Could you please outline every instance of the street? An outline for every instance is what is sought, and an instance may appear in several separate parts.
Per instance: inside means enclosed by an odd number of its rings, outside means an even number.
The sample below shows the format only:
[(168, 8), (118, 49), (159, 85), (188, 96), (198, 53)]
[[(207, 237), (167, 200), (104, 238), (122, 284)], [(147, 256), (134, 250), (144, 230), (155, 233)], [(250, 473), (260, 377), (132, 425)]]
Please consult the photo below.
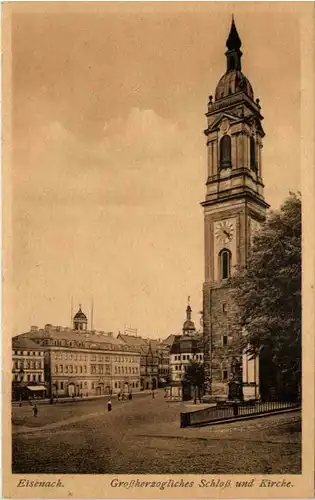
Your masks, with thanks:
[(301, 426), (299, 411), (246, 421), (199, 428), (179, 429), (179, 414), (187, 405), (165, 401), (163, 391), (157, 391), (154, 399), (148, 394), (135, 395), (132, 401), (118, 402), (116, 398), (112, 399), (113, 411), (107, 412), (107, 398), (81, 402), (51, 405), (38, 405), (38, 416), (34, 418), (31, 406), (16, 407), (12, 408), (13, 432), (13, 460), (12, 469), (14, 473), (103, 474), (149, 473), (160, 474), (190, 473), (195, 474), (238, 474), (286, 474), (301, 473)]

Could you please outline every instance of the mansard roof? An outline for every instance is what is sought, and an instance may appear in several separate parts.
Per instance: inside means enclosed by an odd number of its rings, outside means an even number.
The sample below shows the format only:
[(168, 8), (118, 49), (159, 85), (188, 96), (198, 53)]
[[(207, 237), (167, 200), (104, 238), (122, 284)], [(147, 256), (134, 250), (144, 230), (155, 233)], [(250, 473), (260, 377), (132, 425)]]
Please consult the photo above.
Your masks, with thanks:
[(12, 348), (14, 349), (18, 349), (37, 350), (42, 350), (40, 346), (31, 339), (29, 338), (18, 336), (16, 336), (12, 338)]
[(46, 325), (44, 329), (33, 329), (18, 336), (19, 339), (29, 339), (39, 345), (59, 345), (67, 347), (92, 348), (123, 350), (127, 350), (139, 352), (140, 351), (133, 346), (129, 346), (118, 338), (114, 337), (112, 332), (100, 332), (93, 330), (78, 331), (63, 327), (50, 325)]

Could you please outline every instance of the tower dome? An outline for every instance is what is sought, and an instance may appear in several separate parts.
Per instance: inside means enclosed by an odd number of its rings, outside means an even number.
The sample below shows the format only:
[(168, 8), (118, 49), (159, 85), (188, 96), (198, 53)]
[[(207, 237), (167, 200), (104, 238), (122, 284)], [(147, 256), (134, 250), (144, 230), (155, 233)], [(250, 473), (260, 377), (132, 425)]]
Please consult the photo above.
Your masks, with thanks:
[(218, 82), (215, 93), (215, 100), (227, 97), (239, 92), (245, 92), (253, 101), (254, 95), (252, 87), (249, 81), (245, 75), (239, 70), (230, 70), (225, 73)]
[(74, 315), (73, 322), (74, 327), (73, 325), (74, 330), (87, 330), (87, 325), (88, 321), (87, 317), (84, 313), (81, 308), (81, 304), (80, 303), (78, 312)]
[(215, 100), (217, 100), (230, 96), (239, 92), (244, 92), (250, 99), (254, 100), (254, 95), (252, 87), (249, 81), (241, 70), (241, 61), (242, 53), (240, 49), (241, 45), (241, 41), (236, 28), (233, 16), (230, 32), (226, 43), (227, 49), (226, 53), (227, 61), (227, 69), (224, 75), (220, 79), (217, 85), (215, 93)]

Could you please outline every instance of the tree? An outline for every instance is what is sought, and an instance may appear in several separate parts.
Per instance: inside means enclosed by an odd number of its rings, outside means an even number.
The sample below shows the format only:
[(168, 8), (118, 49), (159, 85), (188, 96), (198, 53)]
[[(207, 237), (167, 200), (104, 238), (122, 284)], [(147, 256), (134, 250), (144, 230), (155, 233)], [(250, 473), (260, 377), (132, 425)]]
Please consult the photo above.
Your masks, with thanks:
[(191, 386), (195, 388), (194, 397), (194, 403), (196, 403), (197, 397), (197, 391), (198, 389), (199, 400), (201, 399), (200, 394), (205, 382), (205, 378), (204, 365), (196, 361), (191, 360), (184, 375), (183, 379), (183, 383)]
[(265, 349), (270, 353), (273, 363), (285, 377), (290, 378), (299, 384), (301, 377), (301, 200), (300, 195), (291, 193), (279, 210), (270, 213), (260, 232), (254, 237), (246, 269), (239, 269), (232, 281), (235, 301), (239, 309), (239, 325), (243, 330), (243, 346), (249, 354), (255, 356)]

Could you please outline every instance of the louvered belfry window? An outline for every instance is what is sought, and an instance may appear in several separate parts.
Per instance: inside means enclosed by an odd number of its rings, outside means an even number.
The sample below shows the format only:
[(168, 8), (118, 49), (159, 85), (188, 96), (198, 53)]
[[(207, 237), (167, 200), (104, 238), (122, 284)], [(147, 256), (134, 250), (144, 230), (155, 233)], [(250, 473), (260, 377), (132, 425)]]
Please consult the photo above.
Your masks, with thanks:
[(229, 135), (224, 135), (221, 140), (220, 143), (220, 168), (222, 169), (226, 168), (230, 168), (232, 164), (231, 161), (231, 139)]

